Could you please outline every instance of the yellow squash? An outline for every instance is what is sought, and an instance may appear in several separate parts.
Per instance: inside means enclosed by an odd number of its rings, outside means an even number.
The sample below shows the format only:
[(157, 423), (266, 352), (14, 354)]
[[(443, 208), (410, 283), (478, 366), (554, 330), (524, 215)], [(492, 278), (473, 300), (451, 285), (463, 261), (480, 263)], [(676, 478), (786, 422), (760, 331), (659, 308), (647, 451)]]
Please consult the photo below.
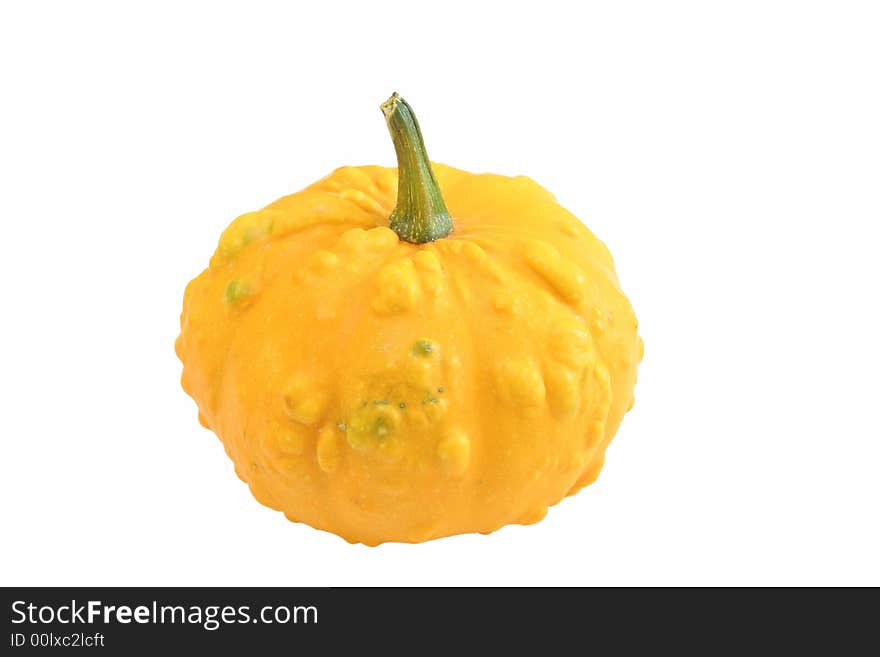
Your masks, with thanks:
[(621, 290), (608, 248), (530, 178), (471, 173), (428, 162), (418, 125), (408, 105), (396, 94), (382, 106), (398, 154), (398, 169), (370, 166), (341, 168), (308, 188), (236, 219), (224, 232), (209, 267), (187, 286), (176, 349), (183, 365), (182, 385), (198, 404), (200, 421), (220, 437), (239, 474), (259, 501), (295, 520), (371, 546), (386, 541), (417, 542), (463, 532), (490, 532), (510, 523), (534, 523), (544, 516), (547, 508), (597, 479), (607, 448), (632, 400), (643, 348), (632, 308)]

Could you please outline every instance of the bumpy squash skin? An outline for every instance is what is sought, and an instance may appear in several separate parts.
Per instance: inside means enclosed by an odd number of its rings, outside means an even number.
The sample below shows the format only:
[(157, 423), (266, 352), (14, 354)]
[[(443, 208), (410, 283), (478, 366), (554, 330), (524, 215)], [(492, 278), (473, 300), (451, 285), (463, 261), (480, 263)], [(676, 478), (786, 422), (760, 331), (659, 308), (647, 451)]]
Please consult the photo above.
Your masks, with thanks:
[(302, 191), (235, 220), (224, 233), (208, 268), (187, 286), (176, 351), (183, 363), (182, 385), (198, 404), (200, 421), (220, 437), (239, 474), (259, 501), (290, 518), (371, 546), (387, 541), (418, 542), (464, 532), (491, 532), (507, 524), (538, 522), (549, 507), (597, 479), (606, 448), (633, 402), (636, 369), (644, 351), (633, 310), (621, 290), (609, 251), (582, 223), (556, 203), (552, 195), (528, 178), (469, 173), (435, 163), (433, 167), (456, 228), (447, 238), (420, 245), (404, 242), (387, 226), (397, 193), (397, 170), (374, 166), (342, 168)]

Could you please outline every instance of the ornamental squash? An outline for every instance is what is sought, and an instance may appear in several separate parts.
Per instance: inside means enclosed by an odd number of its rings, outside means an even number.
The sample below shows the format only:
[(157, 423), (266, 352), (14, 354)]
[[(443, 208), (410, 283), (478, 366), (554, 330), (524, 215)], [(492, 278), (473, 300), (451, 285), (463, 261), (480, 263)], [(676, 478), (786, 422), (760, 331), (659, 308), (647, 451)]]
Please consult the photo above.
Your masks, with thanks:
[(382, 107), (395, 147), (399, 167), (343, 167), (303, 190), (235, 219), (222, 235), (208, 268), (187, 285), (176, 352), (183, 363), (182, 386), (197, 402), (201, 424), (215, 432), (257, 500), (295, 520), (371, 546), (387, 541), (416, 542), (464, 532), (491, 532), (509, 523), (536, 523), (558, 501), (596, 480), (607, 448), (632, 400), (642, 347), (633, 310), (621, 290), (609, 251), (587, 228), (530, 178), (471, 173), (429, 162), (415, 115), (396, 93)]

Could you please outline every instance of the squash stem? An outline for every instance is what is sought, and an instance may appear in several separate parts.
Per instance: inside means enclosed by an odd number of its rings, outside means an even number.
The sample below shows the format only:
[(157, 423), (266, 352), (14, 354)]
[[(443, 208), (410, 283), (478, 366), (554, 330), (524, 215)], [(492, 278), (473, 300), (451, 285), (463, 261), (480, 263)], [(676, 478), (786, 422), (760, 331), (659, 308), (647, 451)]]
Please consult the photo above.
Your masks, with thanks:
[(410, 106), (395, 92), (381, 107), (393, 141), (398, 161), (398, 195), (396, 205), (390, 216), (390, 227), (402, 240), (413, 243), (426, 243), (445, 237), (453, 230), (453, 222), (442, 196), (427, 155), (418, 122)]

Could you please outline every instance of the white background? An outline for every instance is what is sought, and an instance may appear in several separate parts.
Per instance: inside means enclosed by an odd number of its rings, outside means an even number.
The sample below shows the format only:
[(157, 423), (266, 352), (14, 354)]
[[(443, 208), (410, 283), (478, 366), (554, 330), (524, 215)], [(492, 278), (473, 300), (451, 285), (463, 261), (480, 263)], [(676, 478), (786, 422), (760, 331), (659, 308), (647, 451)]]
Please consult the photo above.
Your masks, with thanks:
[[(865, 2), (429, 3), (188, 3), (4, 2), (0, 11), (0, 259), (2, 438), (0, 582), (5, 585), (428, 585), (880, 584), (880, 433), (879, 424), (880, 26), (877, 4)], [(633, 409), (622, 424), (599, 482), (555, 507), (541, 524), (414, 545), (353, 546), (330, 534), (291, 523), (253, 500), (214, 436), (197, 425), (195, 404), (179, 388), (180, 365), (173, 352), (184, 285), (205, 266), (221, 231), (232, 218), (298, 189), (343, 164), (394, 164), (394, 155), (378, 105), (395, 89), (414, 104), (433, 159), (471, 170), (531, 175), (609, 244), (647, 346)]]

